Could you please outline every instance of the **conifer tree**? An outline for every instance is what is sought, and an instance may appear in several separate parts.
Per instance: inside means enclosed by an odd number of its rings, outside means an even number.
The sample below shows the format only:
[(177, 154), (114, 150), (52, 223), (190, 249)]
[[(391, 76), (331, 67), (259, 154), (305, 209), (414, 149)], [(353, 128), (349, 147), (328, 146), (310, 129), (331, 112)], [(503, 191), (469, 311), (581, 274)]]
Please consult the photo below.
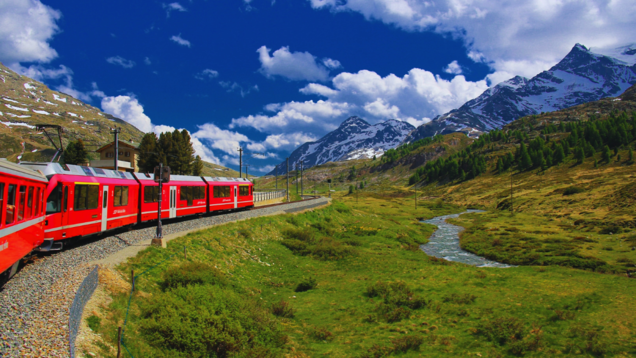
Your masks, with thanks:
[(628, 162), (631, 163), (633, 162), (633, 152), (631, 148), (630, 147), (628, 154)]
[(88, 154), (81, 139), (76, 140), (78, 141), (73, 141), (68, 144), (64, 152), (63, 156), (63, 160), (65, 164), (71, 164), (78, 165), (85, 164), (88, 160)]
[(583, 163), (585, 157), (585, 153), (583, 148), (579, 146), (577, 146), (574, 151), (574, 156), (577, 161), (578, 165), (579, 164)]
[(197, 176), (201, 176), (203, 171), (203, 162), (200, 156), (198, 155), (197, 155), (193, 163), (193, 166), (192, 175)]
[(498, 174), (500, 174), (504, 172), (504, 164), (502, 159), (500, 157), (497, 162), (497, 170)]
[(139, 148), (139, 156), (137, 164), (140, 172), (152, 173), (155, 166), (157, 166), (159, 162), (157, 152), (157, 137), (155, 133), (146, 133), (142, 139)]
[(603, 161), (607, 162), (605, 163), (610, 163), (611, 157), (610, 150), (608, 146), (606, 144), (603, 148), (602, 157)]
[(524, 142), (521, 143), (520, 152), (520, 169), (523, 170), (530, 168), (532, 165), (532, 161), (529, 155), (526, 147), (524, 143)]
[(557, 144), (554, 156), (554, 164), (558, 164), (564, 161), (565, 157), (563, 146)]

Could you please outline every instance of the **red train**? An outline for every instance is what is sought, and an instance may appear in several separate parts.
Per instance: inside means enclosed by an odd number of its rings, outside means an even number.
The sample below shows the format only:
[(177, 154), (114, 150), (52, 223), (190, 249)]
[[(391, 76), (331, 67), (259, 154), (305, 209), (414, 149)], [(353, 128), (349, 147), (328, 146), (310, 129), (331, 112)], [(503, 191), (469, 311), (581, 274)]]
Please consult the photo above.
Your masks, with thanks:
[[(14, 274), (21, 259), (32, 251), (60, 251), (69, 240), (143, 222), (157, 219), (159, 186), (155, 183), (153, 174), (127, 173), (104, 169), (72, 165), (63, 166), (57, 163), (26, 163), (16, 164), (0, 159), (0, 263), (0, 271), (5, 281)], [(253, 207), (253, 184), (245, 178), (221, 178), (172, 175), (169, 183), (162, 185), (162, 198), (161, 217), (166, 219), (220, 211), (235, 210)]]

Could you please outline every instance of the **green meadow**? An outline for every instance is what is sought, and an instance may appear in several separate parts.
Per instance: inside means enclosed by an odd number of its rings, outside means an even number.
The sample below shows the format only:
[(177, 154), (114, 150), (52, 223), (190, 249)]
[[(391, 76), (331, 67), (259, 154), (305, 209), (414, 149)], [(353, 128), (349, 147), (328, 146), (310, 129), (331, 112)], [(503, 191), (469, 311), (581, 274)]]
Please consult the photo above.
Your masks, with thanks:
[[(123, 341), (134, 357), (417, 357), (472, 356), (476, 357), (549, 356), (629, 357), (636, 354), (635, 326), (636, 283), (623, 275), (564, 267), (549, 260), (505, 269), (475, 267), (427, 257), (419, 248), (436, 229), (419, 221), (437, 216), (462, 212), (466, 209), (439, 201), (423, 201), (415, 209), (413, 197), (397, 194), (384, 196), (362, 192), (357, 200), (354, 195), (338, 195), (329, 207), (303, 213), (252, 219), (196, 232), (170, 242), (167, 249), (149, 248), (116, 269), (117, 273), (102, 281), (112, 300), (95, 313), (93, 328), (102, 336), (96, 343), (102, 357), (116, 356), (117, 327), (124, 325), (130, 285), (125, 281), (132, 269), (138, 273), (157, 265), (136, 281)], [(475, 227), (486, 228), (496, 221), (498, 238), (511, 223), (496, 220), (510, 214), (493, 211), (458, 218), (469, 228), (464, 235), (482, 235)], [(523, 224), (530, 219), (520, 216), (513, 218)], [(612, 268), (618, 264), (608, 259)]]

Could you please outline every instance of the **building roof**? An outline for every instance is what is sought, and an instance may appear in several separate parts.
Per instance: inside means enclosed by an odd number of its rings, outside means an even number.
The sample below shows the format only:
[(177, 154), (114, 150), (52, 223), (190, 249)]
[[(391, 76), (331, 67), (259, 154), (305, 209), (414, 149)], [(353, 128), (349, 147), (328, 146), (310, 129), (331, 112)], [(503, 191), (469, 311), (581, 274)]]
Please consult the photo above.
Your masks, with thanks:
[[(135, 144), (127, 141), (122, 140), (118, 140), (119, 144), (122, 145), (133, 148), (133, 149), (137, 149), (139, 148), (139, 144)], [(100, 148), (95, 151), (97, 152), (101, 152), (109, 148), (114, 145), (114, 141), (112, 142), (107, 144)]]

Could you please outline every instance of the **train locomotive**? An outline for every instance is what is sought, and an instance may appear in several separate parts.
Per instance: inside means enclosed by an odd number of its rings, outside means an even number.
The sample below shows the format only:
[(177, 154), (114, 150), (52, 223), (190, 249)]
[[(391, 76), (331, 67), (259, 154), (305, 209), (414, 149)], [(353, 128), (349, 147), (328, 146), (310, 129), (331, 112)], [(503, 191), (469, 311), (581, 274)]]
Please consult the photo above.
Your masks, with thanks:
[[(154, 180), (154, 174), (124, 172), (84, 166), (25, 162), (16, 164), (0, 158), (0, 284), (5, 282), (17, 271), (21, 259), (33, 252), (61, 251), (68, 242), (88, 236), (157, 219), (159, 210), (159, 186)], [(170, 182), (162, 185), (161, 219), (167, 219), (250, 208), (254, 206), (253, 183), (245, 178), (204, 177), (179, 175), (171, 175)]]

